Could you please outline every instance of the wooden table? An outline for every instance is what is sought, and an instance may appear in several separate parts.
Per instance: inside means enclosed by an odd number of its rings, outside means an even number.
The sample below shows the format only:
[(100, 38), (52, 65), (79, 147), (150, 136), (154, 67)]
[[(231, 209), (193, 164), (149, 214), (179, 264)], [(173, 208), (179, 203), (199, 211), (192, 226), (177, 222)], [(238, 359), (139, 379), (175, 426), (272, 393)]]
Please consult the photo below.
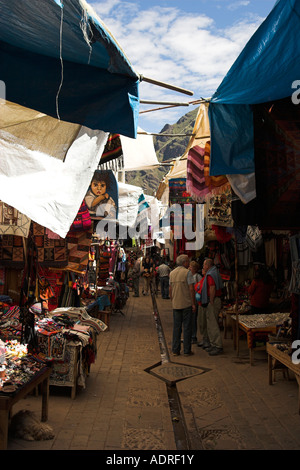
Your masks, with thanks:
[[(237, 310), (233, 308), (222, 308), (220, 315), (223, 321), (224, 333), (224, 339), (227, 339), (227, 335), (228, 327), (232, 325), (231, 319), (232, 315), (236, 315), (237, 314)], [(239, 313), (240, 315), (245, 314), (248, 310), (244, 309), (246, 310), (240, 310)], [(233, 331), (231, 328), (231, 340), (233, 337)]]
[(43, 367), (35, 376), (18, 391), (16, 393), (9, 395), (0, 394), (0, 449), (3, 450), (7, 449), (8, 431), (8, 426), (10, 414), (13, 405), (34, 390), (40, 383), (42, 386), (42, 404), (41, 421), (46, 422), (48, 419), (49, 385), (49, 377), (51, 372), (51, 368), (47, 367)]
[[(253, 315), (231, 315), (233, 331), (234, 348), (239, 351), (239, 330), (242, 330), (247, 336), (247, 343), (250, 353), (250, 364), (253, 365), (254, 349), (265, 349), (265, 345), (261, 347), (257, 347), (255, 344), (257, 339), (261, 341), (267, 342), (269, 335), (276, 335), (279, 326), (289, 317), (289, 313), (279, 313), (275, 314)], [(256, 326), (252, 326), (256, 324)]]
[(292, 361), (290, 356), (272, 345), (273, 344), (267, 344), (268, 361), (268, 365), (269, 385), (273, 385), (273, 372), (276, 366), (276, 362), (279, 362), (285, 366), (289, 370), (293, 371), (295, 375), (298, 385), (298, 412), (300, 415), (300, 364), (294, 364)]

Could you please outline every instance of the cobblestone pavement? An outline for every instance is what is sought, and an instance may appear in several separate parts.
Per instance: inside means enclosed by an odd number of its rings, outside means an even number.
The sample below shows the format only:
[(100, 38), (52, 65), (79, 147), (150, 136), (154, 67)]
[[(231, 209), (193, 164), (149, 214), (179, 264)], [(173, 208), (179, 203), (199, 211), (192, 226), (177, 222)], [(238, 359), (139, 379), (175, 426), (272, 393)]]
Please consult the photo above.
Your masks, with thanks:
[[(153, 451), (208, 450), (295, 450), (300, 448), (300, 416), (298, 412), (298, 385), (293, 376), (288, 381), (280, 371), (276, 371), (276, 381), (271, 387), (268, 382), (267, 353), (262, 350), (254, 352), (254, 365), (250, 366), (248, 349), (245, 339), (240, 341), (239, 357), (234, 349), (230, 333), (224, 341), (224, 354), (212, 357), (199, 347), (193, 345), (194, 356), (170, 356), (172, 332), (172, 315), (171, 302), (157, 295), (157, 304), (163, 335), (158, 329), (150, 296), (134, 298), (131, 293), (122, 315), (118, 313), (111, 316), (110, 330), (99, 335), (97, 360), (92, 366), (85, 388), (78, 388), (76, 398), (72, 400), (69, 388), (50, 387), (49, 412), (48, 424), (54, 429), (55, 438), (47, 441), (26, 441), (9, 436), (8, 450), (59, 450), (112, 451), (149, 450)], [(40, 416), (41, 396), (30, 395), (14, 406), (13, 413), (21, 409), (30, 409)], [(167, 349), (162, 350), (162, 341)]]

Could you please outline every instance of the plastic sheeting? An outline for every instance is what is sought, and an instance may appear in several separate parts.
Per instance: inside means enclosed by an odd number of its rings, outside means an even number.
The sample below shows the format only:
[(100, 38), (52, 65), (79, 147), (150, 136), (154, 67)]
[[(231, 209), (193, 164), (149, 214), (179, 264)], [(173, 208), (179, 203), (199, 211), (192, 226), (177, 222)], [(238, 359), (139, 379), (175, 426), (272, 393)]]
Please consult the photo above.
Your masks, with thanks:
[[(99, 156), (103, 151), (108, 135), (102, 131), (91, 130), (77, 125), (65, 125), (61, 122), (63, 129), (61, 129), (62, 140), (67, 147), (67, 151), (63, 152), (64, 159), (54, 157), (47, 152), (47, 138), (39, 150), (36, 145), (33, 149), (25, 145), (23, 139), (12, 134), (5, 130), (0, 130), (0, 199), (17, 209), (34, 221), (58, 234), (64, 239), (73, 221), (84, 198), (88, 187), (99, 162)], [(58, 145), (58, 150), (62, 151), (62, 147)]]
[(265, 20), (251, 38), (233, 65), (212, 97), (209, 109), (209, 114), (211, 133), (211, 164), (210, 171), (211, 175), (230, 174), (246, 174), (255, 171), (253, 141), (253, 115), (251, 105), (273, 101), (292, 96), (293, 91), (292, 86), (294, 81), (299, 79), (300, 47), (299, 35), (300, 27), (300, 0), (279, 0)]
[(130, 138), (124, 136), (120, 136), (124, 161), (124, 171), (130, 171), (146, 169), (150, 169), (159, 166), (159, 164), (155, 150), (152, 136), (147, 134), (141, 134), (141, 132), (145, 132), (140, 128), (138, 128), (138, 133), (136, 139)]
[[(119, 198), (119, 202), (118, 223), (123, 228), (120, 233), (124, 234), (128, 230), (135, 227), (138, 223), (139, 198), (143, 195), (148, 206), (149, 206), (146, 211), (147, 215), (148, 223), (151, 227), (152, 233), (156, 233), (159, 229), (159, 218), (161, 209), (161, 205), (155, 197), (147, 195), (145, 196), (141, 187), (118, 182)], [(138, 238), (138, 232), (135, 237)]]
[(0, 0), (0, 42), (1, 80), (6, 84), (6, 99), (55, 118), (82, 125), (91, 129), (119, 133), (134, 138), (136, 134), (139, 104), (138, 90), (139, 78), (120, 47), (101, 20), (84, 0), (65, 0), (61, 2), (53, 0), (12, 0), (8, 2)]

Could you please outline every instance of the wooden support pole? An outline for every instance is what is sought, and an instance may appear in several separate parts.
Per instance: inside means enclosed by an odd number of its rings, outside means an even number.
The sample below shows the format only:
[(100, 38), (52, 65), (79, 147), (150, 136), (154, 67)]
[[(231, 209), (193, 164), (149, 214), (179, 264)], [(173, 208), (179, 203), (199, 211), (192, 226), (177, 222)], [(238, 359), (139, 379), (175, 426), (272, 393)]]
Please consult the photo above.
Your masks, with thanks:
[(140, 80), (154, 85), (162, 87), (181, 93), (191, 96), (193, 96), (194, 93), (192, 91), (179, 87), (163, 82), (146, 77), (142, 75), (140, 75)]

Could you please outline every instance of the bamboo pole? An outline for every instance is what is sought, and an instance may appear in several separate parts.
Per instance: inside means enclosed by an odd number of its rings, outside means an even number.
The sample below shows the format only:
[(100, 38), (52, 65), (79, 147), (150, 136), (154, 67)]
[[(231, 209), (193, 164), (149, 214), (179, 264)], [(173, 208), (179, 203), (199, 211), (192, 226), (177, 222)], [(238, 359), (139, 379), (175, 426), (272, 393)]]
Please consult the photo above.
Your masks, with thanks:
[(174, 102), (164, 101), (146, 100), (142, 100), (141, 98), (140, 103), (141, 104), (152, 104), (163, 105), (180, 106), (184, 106), (188, 107), (189, 105), (189, 103), (185, 102)]
[(191, 133), (186, 133), (176, 134), (158, 133), (151, 133), (138, 131), (137, 134), (140, 135), (144, 135), (157, 136), (161, 137), (165, 136), (170, 137), (179, 137), (194, 136), (197, 134)]
[(140, 75), (140, 80), (154, 85), (162, 87), (185, 94), (191, 96), (193, 96), (194, 93), (192, 91), (179, 87), (163, 82), (146, 77), (142, 75)]
[(155, 108), (143, 111), (140, 111), (139, 114), (149, 113), (149, 112), (162, 110), (171, 108), (178, 107), (177, 105), (171, 105), (169, 106), (165, 106), (157, 108)]

